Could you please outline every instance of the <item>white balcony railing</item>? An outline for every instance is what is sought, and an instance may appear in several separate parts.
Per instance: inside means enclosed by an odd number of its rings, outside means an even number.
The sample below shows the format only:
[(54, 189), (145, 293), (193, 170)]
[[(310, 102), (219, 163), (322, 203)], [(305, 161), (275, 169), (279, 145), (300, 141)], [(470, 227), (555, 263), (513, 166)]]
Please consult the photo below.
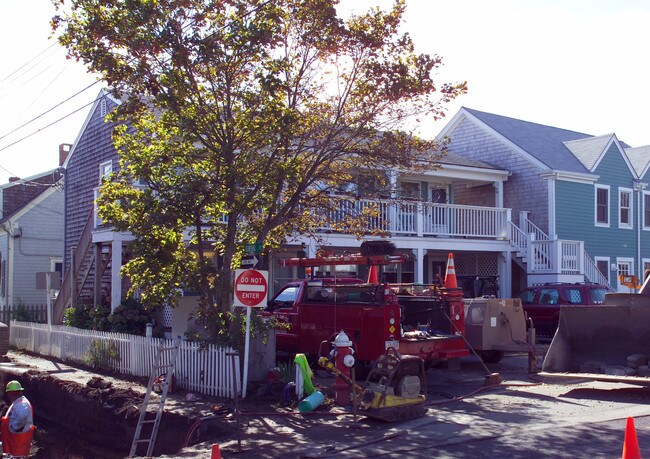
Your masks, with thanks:
[(560, 240), (530, 240), (527, 263), (530, 268), (530, 272), (537, 273), (543, 272), (565, 274), (581, 274), (585, 272), (583, 255), (584, 251), (584, 244), (582, 241)]
[(328, 223), (321, 229), (334, 230), (350, 217), (362, 218), (364, 227), (369, 231), (380, 230), (395, 235), (431, 236), (507, 239), (508, 235), (508, 223), (510, 219), (510, 209), (475, 206), (444, 204), (436, 204), (423, 202), (365, 199), (358, 199), (351, 197), (335, 197), (336, 207), (329, 213)]

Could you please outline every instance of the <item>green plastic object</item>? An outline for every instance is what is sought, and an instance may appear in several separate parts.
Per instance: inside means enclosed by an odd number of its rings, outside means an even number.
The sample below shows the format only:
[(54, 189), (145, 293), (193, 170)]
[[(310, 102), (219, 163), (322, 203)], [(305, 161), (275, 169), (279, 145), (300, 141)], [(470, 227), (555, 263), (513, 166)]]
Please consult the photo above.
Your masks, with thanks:
[(313, 410), (322, 404), (325, 399), (324, 394), (319, 391), (315, 391), (315, 392), (305, 398), (299, 403), (298, 408), (301, 413), (309, 412)]
[(300, 368), (303, 378), (303, 387), (306, 394), (310, 395), (316, 391), (315, 387), (313, 386), (312, 379), (313, 373), (304, 354), (297, 354), (294, 359), (294, 363)]

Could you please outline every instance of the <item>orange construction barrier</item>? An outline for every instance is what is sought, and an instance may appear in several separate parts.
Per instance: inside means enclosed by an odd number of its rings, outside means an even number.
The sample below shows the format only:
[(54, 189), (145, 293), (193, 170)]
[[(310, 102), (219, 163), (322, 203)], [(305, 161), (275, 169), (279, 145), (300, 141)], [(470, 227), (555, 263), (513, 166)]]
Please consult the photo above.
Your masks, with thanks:
[(453, 257), (453, 253), (449, 253), (446, 273), (444, 283), (445, 288), (451, 289), (452, 288), (458, 288)]
[(368, 281), (366, 281), (370, 284), (377, 284), (379, 283), (378, 276), (378, 267), (374, 265), (373, 265), (369, 267)]
[(626, 426), (623, 449), (622, 454), (622, 459), (641, 459), (641, 456), (636, 433), (634, 425), (633, 417), (628, 417), (626, 422)]
[(221, 459), (220, 449), (219, 444), (213, 444), (212, 447), (211, 455), (211, 459)]

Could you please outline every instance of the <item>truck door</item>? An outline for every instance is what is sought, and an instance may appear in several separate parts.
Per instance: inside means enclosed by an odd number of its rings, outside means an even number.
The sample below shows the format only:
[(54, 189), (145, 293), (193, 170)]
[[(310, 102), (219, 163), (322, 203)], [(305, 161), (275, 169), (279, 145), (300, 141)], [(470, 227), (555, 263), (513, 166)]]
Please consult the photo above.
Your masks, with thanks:
[(299, 323), (298, 312), (298, 304), (297, 300), (300, 289), (300, 285), (288, 284), (282, 288), (274, 298), (269, 303), (267, 309), (271, 311), (280, 324), (287, 324), (288, 329), (282, 328), (276, 330), (276, 346), (277, 350), (288, 352), (298, 352)]

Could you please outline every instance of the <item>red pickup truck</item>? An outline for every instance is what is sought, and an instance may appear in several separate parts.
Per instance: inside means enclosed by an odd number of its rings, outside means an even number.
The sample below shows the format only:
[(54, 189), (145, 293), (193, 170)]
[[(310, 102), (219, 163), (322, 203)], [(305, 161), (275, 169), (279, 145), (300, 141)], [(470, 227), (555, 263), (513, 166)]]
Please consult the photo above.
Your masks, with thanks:
[[(342, 329), (352, 341), (356, 360), (367, 366), (385, 352), (389, 348), (393, 348), (403, 355), (417, 355), (430, 365), (441, 361), (465, 356), (469, 353), (460, 334), (464, 332), (464, 307), (461, 290), (436, 287), (371, 283), (352, 278), (316, 278), (309, 280), (298, 280), (290, 282), (268, 303), (267, 314), (273, 314), (280, 322), (288, 324), (288, 329), (276, 331), (276, 343), (278, 351), (316, 355), (328, 353), (334, 338)], [(337, 257), (284, 260), (285, 265), (315, 266), (319, 263), (337, 264)], [(353, 264), (381, 264), (380, 257), (360, 257)], [(351, 264), (350, 256), (341, 257), (340, 263)]]

